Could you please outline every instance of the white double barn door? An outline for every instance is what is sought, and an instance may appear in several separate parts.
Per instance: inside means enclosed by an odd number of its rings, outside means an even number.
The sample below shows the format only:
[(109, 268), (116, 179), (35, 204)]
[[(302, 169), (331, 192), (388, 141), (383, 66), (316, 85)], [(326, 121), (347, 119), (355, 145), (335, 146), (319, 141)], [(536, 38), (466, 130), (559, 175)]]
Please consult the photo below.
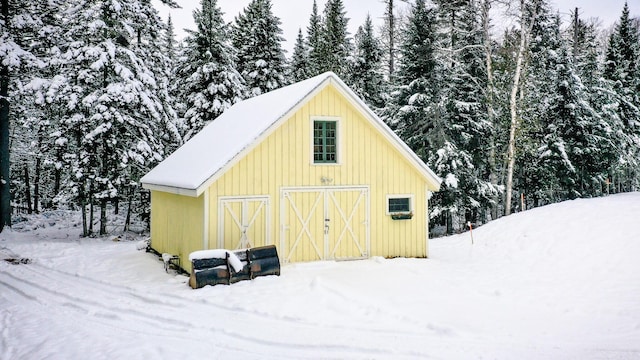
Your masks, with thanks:
[(364, 258), (370, 253), (369, 244), (369, 187), (323, 187), (321, 188), (285, 188), (281, 190), (280, 229), (280, 245), (281, 257), (284, 262)]
[[(316, 187), (282, 188), (280, 196), (279, 237), (280, 257), (283, 262), (365, 258), (370, 254), (369, 233), (370, 201), (368, 187)], [(272, 223), (270, 200), (269, 196), (241, 196), (239, 197), (220, 197), (218, 204), (218, 247), (230, 249), (248, 248), (273, 244), (270, 238)]]

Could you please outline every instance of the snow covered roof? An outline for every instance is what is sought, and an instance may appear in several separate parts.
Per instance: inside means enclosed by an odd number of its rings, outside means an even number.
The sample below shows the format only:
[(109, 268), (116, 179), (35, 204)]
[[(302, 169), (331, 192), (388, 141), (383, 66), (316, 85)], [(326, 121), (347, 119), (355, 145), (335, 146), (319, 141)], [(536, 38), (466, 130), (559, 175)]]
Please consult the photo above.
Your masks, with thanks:
[(282, 122), (286, 120), (310, 99), (331, 83), (350, 100), (372, 123), (377, 128), (385, 134), (398, 149), (404, 153), (415, 167), (428, 179), (439, 185), (441, 181), (404, 142), (400, 140), (394, 132), (366, 106), (362, 100), (333, 72), (327, 72), (309, 79), (236, 103), (208, 125), (143, 177), (141, 181), (144, 188), (191, 196), (199, 196), (205, 189), (256, 145)]

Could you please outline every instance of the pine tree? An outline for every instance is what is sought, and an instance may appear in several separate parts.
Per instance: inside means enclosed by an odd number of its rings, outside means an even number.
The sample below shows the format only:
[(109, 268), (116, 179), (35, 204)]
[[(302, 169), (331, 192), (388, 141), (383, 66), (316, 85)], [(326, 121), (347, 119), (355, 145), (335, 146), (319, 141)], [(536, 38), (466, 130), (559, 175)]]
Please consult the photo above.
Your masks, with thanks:
[(435, 18), (435, 10), (427, 7), (424, 0), (417, 0), (410, 10), (407, 21), (405, 35), (399, 47), (401, 61), (397, 73), (397, 85), (393, 92), (393, 105), (385, 110), (387, 114), (387, 120), (400, 136), (424, 161), (431, 162), (433, 153), (444, 143), (444, 137), (440, 105), (437, 100), (439, 91), (437, 86), (440, 82), (437, 75), (435, 53), (435, 46), (436, 32), (434, 28)]
[(553, 175), (564, 195), (557, 200), (571, 199), (587, 195), (587, 188), (591, 183), (591, 174), (596, 175), (600, 167), (596, 160), (602, 144), (597, 140), (603, 138), (604, 133), (600, 133), (595, 127), (597, 123), (597, 114), (589, 105), (587, 92), (575, 70), (567, 46), (563, 46), (559, 49), (558, 56), (557, 73), (555, 81), (555, 93), (548, 97), (549, 109), (542, 122), (547, 126), (543, 129), (544, 137), (543, 144), (540, 148), (541, 156), (544, 165), (549, 169), (553, 169)]
[(165, 46), (160, 46), (161, 54), (165, 54), (164, 61), (164, 71), (162, 72), (163, 86), (163, 92), (171, 109), (168, 113), (167, 133), (163, 134), (162, 139), (166, 155), (171, 154), (179, 146), (183, 144), (182, 135), (184, 131), (184, 125), (181, 120), (186, 110), (183, 102), (181, 101), (182, 87), (180, 82), (175, 80), (177, 76), (178, 67), (181, 61), (181, 57), (182, 48), (181, 43), (177, 41), (171, 16), (169, 16), (165, 27), (163, 41)]
[(477, 9), (473, 1), (458, 1), (456, 2), (443, 2), (438, 9), (439, 29), (440, 37), (436, 54), (441, 60), (442, 81), (438, 102), (443, 105), (441, 112), (444, 137), (444, 143), (437, 151), (438, 157), (434, 164), (437, 173), (445, 180), (439, 193), (435, 195), (431, 202), (442, 216), (439, 222), (446, 224), (448, 233), (461, 230), (469, 220), (474, 223), (484, 220), (484, 215), (501, 189), (489, 181), (488, 158), (488, 139), (491, 134), (491, 125), (486, 119), (487, 115), (485, 93), (487, 77), (484, 65), (483, 38)]
[(628, 139), (623, 151), (624, 156), (629, 162), (621, 164), (621, 168), (617, 172), (617, 177), (623, 184), (624, 189), (628, 191), (637, 189), (640, 185), (637, 174), (640, 173), (640, 152), (637, 147), (640, 142), (640, 72), (638, 59), (640, 55), (640, 35), (637, 27), (634, 27), (629, 16), (629, 8), (626, 2), (619, 21), (610, 37), (606, 55), (604, 77), (611, 82), (613, 88), (617, 94), (618, 106), (617, 113), (622, 122), (624, 127), (623, 131)]
[(286, 84), (285, 73), (286, 62), (281, 44), (282, 40), (281, 20), (273, 14), (270, 0), (252, 0), (242, 13), (236, 17), (232, 32), (233, 45), (237, 50), (237, 69), (243, 77), (249, 92), (249, 96), (256, 96), (278, 88)]
[(165, 45), (164, 48), (166, 52), (168, 58), (171, 63), (175, 63), (177, 56), (177, 43), (175, 35), (175, 32), (171, 15), (169, 15), (167, 21), (166, 25), (166, 29), (164, 33), (164, 41)]
[[(518, 116), (521, 120), (521, 131), (517, 139), (520, 145), (516, 158), (517, 175), (514, 180), (514, 189), (528, 200), (532, 200), (533, 207), (556, 201), (556, 199), (565, 197), (566, 193), (551, 169), (543, 164), (539, 154), (539, 147), (544, 141), (546, 129), (556, 119), (550, 101), (539, 100), (557, 97), (556, 81), (558, 77), (559, 54), (562, 41), (558, 16), (553, 16), (546, 0), (536, 0), (529, 4), (525, 12), (531, 23), (531, 30), (525, 74), (522, 83), (520, 108)], [(517, 197), (512, 205), (520, 205), (520, 197)]]
[(309, 21), (309, 25), (307, 29), (308, 67), (308, 72), (310, 77), (317, 75), (323, 72), (321, 63), (322, 55), (322, 50), (321, 43), (323, 35), (322, 23), (322, 19), (318, 12), (316, 0), (314, 0), (312, 10)]
[[(107, 225), (106, 208), (109, 201), (116, 203), (128, 186), (133, 183), (163, 156), (161, 144), (156, 135), (164, 133), (169, 119), (162, 76), (150, 69), (145, 60), (152, 66), (163, 66), (162, 59), (155, 58), (159, 52), (157, 40), (162, 30), (157, 14), (147, 1), (127, 1), (78, 0), (69, 13), (69, 34), (74, 38), (63, 57), (67, 63), (61, 72), (66, 78), (66, 86), (60, 92), (66, 102), (66, 111), (62, 125), (64, 134), (71, 144), (65, 157), (72, 175), (68, 178), (64, 188), (80, 203), (83, 213), (83, 222), (87, 223), (84, 212), (86, 203), (92, 205), (96, 200), (100, 208), (100, 234), (105, 234)], [(88, 225), (84, 227), (84, 235), (92, 233), (91, 210)]]
[(348, 21), (342, 0), (329, 0), (325, 5), (320, 42), (320, 58), (318, 63), (320, 72), (332, 71), (341, 77), (346, 78), (347, 70), (347, 59), (352, 50), (348, 30)]
[(352, 59), (347, 80), (351, 88), (373, 109), (379, 109), (384, 105), (382, 100), (383, 82), (383, 73), (381, 69), (382, 52), (379, 40), (375, 37), (371, 18), (368, 14), (364, 24), (358, 28), (355, 38), (355, 52)]
[(194, 10), (194, 19), (197, 27), (197, 31), (189, 31), (185, 47), (184, 61), (178, 71), (178, 77), (183, 85), (186, 107), (184, 118), (186, 132), (183, 137), (185, 141), (197, 133), (208, 123), (212, 121), (233, 104), (243, 99), (247, 93), (243, 78), (236, 68), (236, 56), (235, 51), (229, 40), (229, 30), (222, 17), (222, 13), (215, 0), (201, 0), (201, 8)]
[(13, 180), (11, 175), (10, 120), (18, 125), (22, 122), (16, 122), (16, 117), (26, 114), (26, 109), (33, 109), (32, 104), (25, 103), (23, 97), (17, 96), (25, 83), (29, 81), (28, 72), (38, 73), (39, 69), (49, 66), (38, 57), (50, 49), (41, 49), (39, 54), (32, 51), (39, 45), (43, 45), (41, 36), (56, 30), (52, 15), (60, 4), (54, 1), (46, 3), (36, 2), (30, 2), (24, 3), (11, 0), (0, 0), (0, 61), (0, 232), (6, 226), (11, 227), (11, 187)]
[(292, 56), (289, 62), (289, 67), (288, 65), (289, 72), (288, 76), (291, 82), (296, 82), (304, 80), (310, 77), (308, 50), (301, 28), (298, 33), (294, 47)]
[(26, 67), (16, 76), (14, 84), (21, 84), (13, 97), (17, 100), (12, 110), (16, 118), (12, 131), (12, 152), (11, 171), (15, 175), (12, 180), (14, 202), (20, 205), (25, 204), (28, 212), (38, 212), (44, 207), (51, 207), (52, 200), (60, 188), (61, 167), (59, 165), (59, 151), (55, 150), (58, 146), (53, 135), (59, 131), (60, 114), (62, 113), (61, 104), (55, 100), (56, 87), (60, 86), (56, 76), (64, 62), (60, 58), (60, 48), (64, 46), (62, 17), (57, 15), (65, 10), (65, 3), (61, 0), (33, 3), (28, 11), (34, 22), (20, 33), (29, 52), (38, 59), (37, 67)]
[[(588, 106), (592, 108), (594, 112), (590, 126), (593, 130), (587, 133), (590, 138), (588, 150), (590, 157), (584, 165), (578, 165), (578, 169), (584, 169), (584, 175), (581, 181), (583, 196), (597, 196), (607, 192), (612, 175), (618, 172), (621, 156), (620, 149), (625, 149), (628, 139), (624, 133), (622, 124), (616, 110), (618, 102), (613, 95), (615, 91), (611, 82), (603, 78), (603, 70), (599, 63), (599, 54), (596, 24), (588, 23), (579, 18), (577, 7), (568, 30), (568, 45), (571, 51), (571, 60), (574, 66), (577, 78), (581, 80), (587, 100)], [(633, 159), (624, 159), (623, 163), (632, 163)]]
[[(176, 126), (179, 134), (182, 138), (188, 130), (185, 121), (185, 114), (187, 110), (187, 95), (189, 90), (183, 86), (184, 70), (188, 61), (186, 42), (184, 39), (178, 41), (169, 39), (173, 31), (169, 28), (165, 35), (165, 41), (164, 41), (169, 59), (170, 69), (170, 78), (174, 80), (169, 82), (169, 94), (172, 100), (176, 116)], [(168, 149), (167, 154), (171, 153), (173, 149)], [(170, 50), (170, 46), (173, 47), (173, 51)], [(180, 145), (184, 141), (183, 137), (183, 141), (176, 145)]]
[(638, 30), (633, 27), (629, 14), (629, 8), (626, 1), (621, 16), (615, 30), (610, 37), (606, 57), (605, 70), (604, 74), (606, 78), (615, 81), (620, 81), (623, 87), (631, 87), (635, 84), (635, 80), (637, 76), (638, 48)]
[(136, 7), (137, 11), (133, 12), (131, 21), (133, 21), (136, 32), (136, 41), (132, 42), (131, 48), (139, 58), (143, 59), (145, 67), (152, 72), (155, 80), (155, 87), (154, 92), (159, 108), (155, 118), (158, 122), (162, 133), (158, 135), (166, 152), (169, 153), (183, 143), (179, 130), (178, 116), (174, 107), (175, 101), (171, 93), (171, 88), (175, 82), (173, 76), (175, 64), (177, 60), (176, 47), (172, 24), (164, 24), (160, 18), (155, 8), (146, 0), (139, 0), (140, 4)]

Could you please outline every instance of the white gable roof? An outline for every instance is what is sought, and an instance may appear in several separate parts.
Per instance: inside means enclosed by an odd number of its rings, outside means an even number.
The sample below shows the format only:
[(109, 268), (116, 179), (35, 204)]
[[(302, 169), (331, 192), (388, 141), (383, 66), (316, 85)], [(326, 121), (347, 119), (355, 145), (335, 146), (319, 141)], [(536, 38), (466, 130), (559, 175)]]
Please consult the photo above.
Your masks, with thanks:
[(331, 83), (351, 101), (356, 107), (361, 109), (368, 119), (392, 141), (409, 159), (424, 176), (431, 179), (435, 185), (442, 182), (397, 135), (381, 120), (332, 72), (327, 72), (315, 77), (236, 103), (208, 125), (143, 177), (141, 181), (144, 188), (191, 196), (198, 196), (229, 167), (241, 158), (244, 153), (259, 143), (259, 139), (276, 128), (276, 124), (286, 120), (302, 106), (306, 101), (314, 96)]

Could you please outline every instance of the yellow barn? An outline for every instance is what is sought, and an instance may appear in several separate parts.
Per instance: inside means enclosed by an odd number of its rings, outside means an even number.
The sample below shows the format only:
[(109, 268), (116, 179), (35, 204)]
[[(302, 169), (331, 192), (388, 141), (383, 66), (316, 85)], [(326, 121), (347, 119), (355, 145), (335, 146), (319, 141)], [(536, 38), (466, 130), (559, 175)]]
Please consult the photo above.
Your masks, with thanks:
[(374, 256), (428, 257), (428, 200), (430, 192), (437, 191), (441, 181), (402, 140), (370, 110), (349, 87), (331, 71), (309, 79), (235, 104), (142, 178), (143, 187), (151, 191), (151, 247), (159, 252), (179, 255), (182, 268), (190, 272), (189, 253), (198, 250), (219, 248), (234, 249), (276, 244), (281, 262), (352, 259)]

